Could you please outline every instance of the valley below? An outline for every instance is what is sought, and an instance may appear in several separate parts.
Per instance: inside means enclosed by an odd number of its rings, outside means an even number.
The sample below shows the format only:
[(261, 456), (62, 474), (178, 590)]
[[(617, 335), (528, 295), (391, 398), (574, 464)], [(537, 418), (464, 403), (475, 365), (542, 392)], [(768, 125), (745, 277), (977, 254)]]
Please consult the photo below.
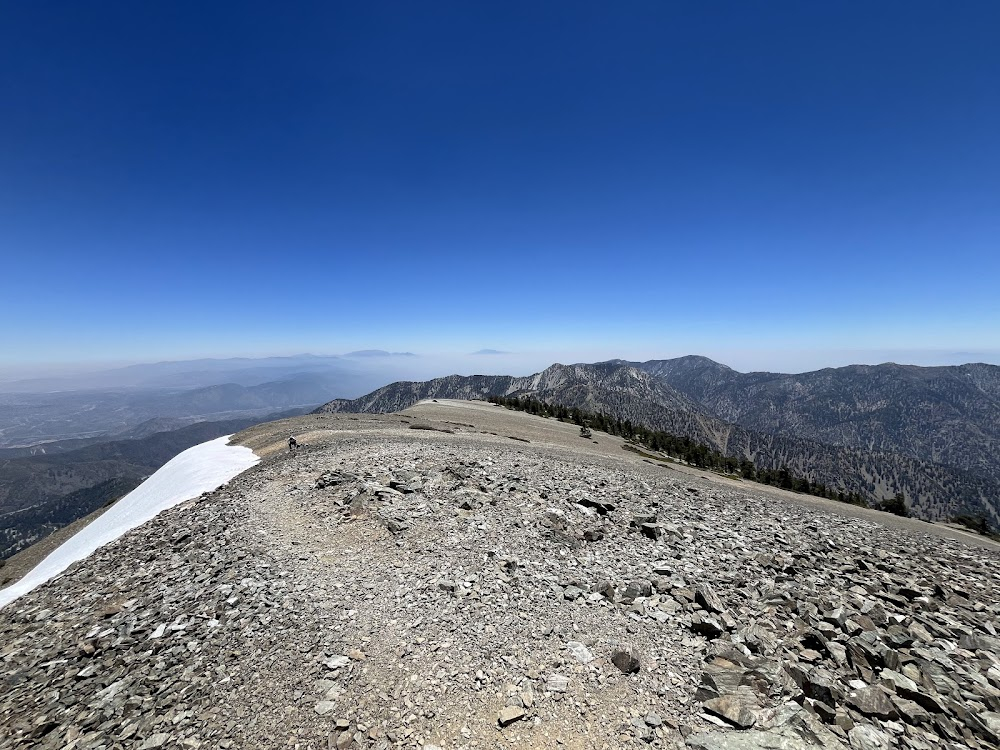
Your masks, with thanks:
[[(101, 375), (109, 382), (126, 378), (120, 386), (35, 392), (24, 388), (70, 386), (56, 381), (24, 382), (16, 389), (0, 393), (0, 562), (44, 538), (50, 533), (119, 499), (179, 452), (198, 443), (239, 430), (256, 423), (308, 412), (353, 380), (328, 366), (320, 371), (288, 369), (309, 365), (296, 359), (292, 365), (282, 360), (249, 366), (248, 361), (219, 361), (167, 363), (130, 368)], [(188, 371), (194, 367), (216, 367), (207, 371)], [(0, 570), (0, 584), (8, 577)], [(242, 382), (225, 382), (230, 376)]]

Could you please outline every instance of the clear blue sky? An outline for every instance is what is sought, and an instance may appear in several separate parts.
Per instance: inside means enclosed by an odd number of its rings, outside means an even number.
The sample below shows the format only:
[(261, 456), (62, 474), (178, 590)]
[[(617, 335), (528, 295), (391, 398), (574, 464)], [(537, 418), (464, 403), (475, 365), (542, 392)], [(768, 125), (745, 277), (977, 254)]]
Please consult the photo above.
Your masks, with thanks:
[(132, 360), (373, 348), (452, 353), (484, 349), (633, 358), (700, 353), (740, 366), (739, 353), (794, 370), (796, 352), (810, 350), (800, 369), (850, 358), (1000, 361), (1000, 8), (997, 2), (795, 2), (336, 3), (6, 2), (0, 14), (0, 366), (71, 360)]

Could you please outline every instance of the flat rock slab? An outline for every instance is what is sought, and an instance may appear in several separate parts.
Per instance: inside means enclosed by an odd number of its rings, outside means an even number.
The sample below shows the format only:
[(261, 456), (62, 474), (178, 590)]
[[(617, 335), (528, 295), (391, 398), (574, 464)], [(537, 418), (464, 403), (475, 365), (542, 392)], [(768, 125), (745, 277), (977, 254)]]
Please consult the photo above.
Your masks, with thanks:
[(804, 738), (791, 728), (784, 727), (778, 729), (763, 731), (758, 730), (707, 732), (694, 734), (688, 737), (685, 743), (687, 747), (702, 750), (815, 750), (822, 748), (829, 750), (848, 750), (847, 746), (840, 742), (828, 741), (821, 744), (811, 739)]

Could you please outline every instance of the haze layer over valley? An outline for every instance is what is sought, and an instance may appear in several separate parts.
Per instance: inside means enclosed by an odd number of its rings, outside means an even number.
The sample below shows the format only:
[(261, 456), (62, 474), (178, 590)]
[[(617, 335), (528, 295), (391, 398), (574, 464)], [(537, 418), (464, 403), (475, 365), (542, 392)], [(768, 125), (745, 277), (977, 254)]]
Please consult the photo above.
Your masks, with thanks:
[(324, 402), (334, 395), (342, 397), (361, 394), (404, 374), (422, 371), (412, 354), (366, 350), (343, 355), (189, 360), (132, 365), (127, 367), (56, 376), (0, 381), (0, 449), (71, 440), (140, 436), (201, 421), (257, 416), (285, 409), (304, 407)]
[[(209, 439), (234, 432), (258, 422), (307, 412), (336, 395), (355, 394), (384, 383), (414, 356), (369, 350), (342, 355), (196, 360), (145, 364), (88, 373), (9, 381), (0, 384), (0, 562), (60, 528), (102, 508), (126, 494), (180, 451)], [(0, 571), (0, 583), (9, 575)]]

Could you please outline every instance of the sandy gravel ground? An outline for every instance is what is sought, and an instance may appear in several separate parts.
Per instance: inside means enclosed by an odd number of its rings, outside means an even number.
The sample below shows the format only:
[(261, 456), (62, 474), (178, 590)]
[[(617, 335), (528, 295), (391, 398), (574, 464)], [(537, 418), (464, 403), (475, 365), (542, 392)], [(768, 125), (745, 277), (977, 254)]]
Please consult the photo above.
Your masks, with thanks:
[[(926, 750), (937, 737), (989, 736), (967, 716), (981, 709), (999, 661), (996, 545), (955, 530), (725, 478), (681, 465), (659, 463), (623, 449), (623, 440), (600, 433), (584, 440), (575, 426), (482, 403), (441, 400), (389, 415), (312, 414), (249, 428), (232, 438), (263, 457), (260, 463), (217, 490), (166, 511), (0, 612), (0, 676), (10, 688), (0, 692), (0, 748), (153, 750), (158, 747), (343, 749), (482, 750), (495, 747), (592, 749), (710, 747), (717, 732), (766, 747), (803, 747), (776, 743), (793, 720), (837, 750), (877, 737), (882, 748), (906, 737), (910, 750)], [(902, 668), (938, 669), (926, 700), (953, 717), (931, 734), (915, 703), (907, 709), (908, 724), (877, 719), (837, 693), (837, 724), (820, 724), (789, 679), (810, 675), (817, 660), (840, 686), (860, 674), (868, 692), (884, 693), (873, 674), (848, 672), (840, 651), (859, 644), (857, 630), (896, 647)], [(750, 716), (758, 736), (721, 728)]]
[[(249, 447), (263, 458), (287, 451), (287, 440), (292, 434), (303, 446), (327, 444), (348, 431), (379, 432), (412, 436), (410, 425), (424, 423), (444, 429), (472, 430), (486, 436), (528, 439), (538, 447), (542, 446), (564, 452), (609, 458), (630, 465), (650, 465), (650, 461), (622, 449), (624, 440), (596, 431), (590, 441), (582, 439), (574, 425), (512, 411), (484, 402), (452, 400), (423, 401), (401, 414), (381, 415), (328, 414), (303, 416), (259, 425), (240, 432), (233, 440)], [(862, 518), (896, 528), (924, 532), (988, 549), (1000, 550), (1000, 544), (952, 525), (928, 523), (788, 491), (766, 485), (733, 479), (682, 464), (656, 464), (659, 470), (787, 500), (849, 517)], [(0, 588), (17, 581), (64, 541), (99, 517), (107, 508), (102, 508), (64, 528), (7, 560), (0, 570)]]
[(844, 516), (872, 521), (897, 529), (926, 533), (988, 549), (1000, 550), (1000, 544), (978, 535), (952, 526), (905, 518), (757, 483), (729, 478), (716, 473), (678, 463), (655, 463), (623, 448), (624, 439), (594, 431), (591, 441), (581, 438), (575, 425), (513, 411), (487, 402), (439, 399), (423, 401), (399, 414), (381, 415), (359, 414), (335, 414), (311, 415), (259, 425), (239, 433), (233, 440), (252, 448), (261, 458), (287, 450), (287, 439), (292, 434), (303, 445), (321, 445), (335, 440), (347, 431), (378, 432), (399, 435), (413, 435), (411, 425), (416, 424), (480, 434), (485, 438), (494, 437), (529, 440), (534, 447), (549, 449), (562, 456), (582, 455), (609, 459), (618, 464), (662, 472), (675, 472), (694, 481), (701, 481), (785, 500)]

